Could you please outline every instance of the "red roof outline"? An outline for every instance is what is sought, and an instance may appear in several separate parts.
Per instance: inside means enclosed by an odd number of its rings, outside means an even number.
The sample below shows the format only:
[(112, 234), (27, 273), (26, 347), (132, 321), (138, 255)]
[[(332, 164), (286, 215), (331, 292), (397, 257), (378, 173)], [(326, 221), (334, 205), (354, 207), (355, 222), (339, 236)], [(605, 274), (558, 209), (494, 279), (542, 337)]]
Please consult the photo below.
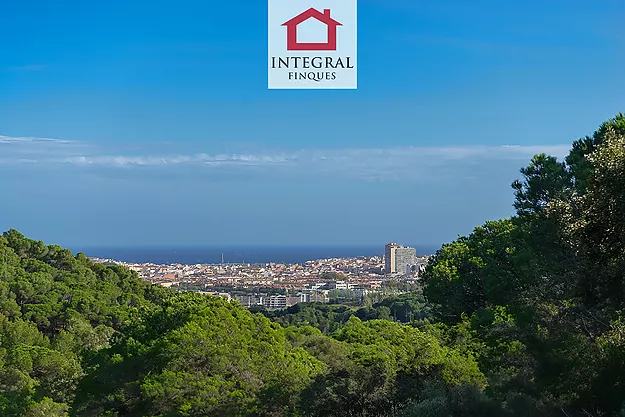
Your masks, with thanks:
[(330, 9), (324, 9), (324, 14), (314, 8), (310, 8), (286, 22), (281, 25), (286, 26), (297, 25), (309, 19), (310, 18), (314, 18), (330, 26), (342, 26), (342, 24), (335, 20), (330, 17)]
[[(342, 26), (342, 24), (330, 17), (330, 9), (324, 9), (323, 13), (313, 8), (310, 8), (281, 25), (287, 27), (287, 50), (336, 50), (337, 38), (337, 26)], [(299, 43), (297, 40), (297, 25), (311, 18), (314, 18), (328, 26), (328, 41), (325, 43)]]

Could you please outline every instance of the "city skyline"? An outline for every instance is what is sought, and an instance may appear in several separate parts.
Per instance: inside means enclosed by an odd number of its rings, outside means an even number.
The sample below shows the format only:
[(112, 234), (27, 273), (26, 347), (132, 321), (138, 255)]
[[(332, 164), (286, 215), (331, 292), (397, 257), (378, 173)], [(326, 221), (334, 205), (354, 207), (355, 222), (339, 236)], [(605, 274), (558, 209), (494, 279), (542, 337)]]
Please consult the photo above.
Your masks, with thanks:
[[(228, 301), (235, 300), (248, 308), (262, 306), (268, 309), (282, 309), (301, 303), (315, 302), (328, 303), (333, 298), (350, 298), (352, 302), (362, 302), (366, 296), (383, 294), (383, 287), (399, 282), (409, 288), (419, 283), (419, 278), (430, 258), (429, 256), (415, 256), (415, 249), (394, 243), (385, 245), (385, 256), (334, 257), (311, 259), (295, 263), (276, 262), (246, 263), (204, 263), (200, 262), (189, 264), (180, 262), (164, 263), (127, 261), (90, 257), (93, 262), (103, 264), (113, 263), (121, 265), (136, 272), (140, 278), (148, 282), (180, 291), (190, 291), (222, 297)], [(389, 271), (389, 256), (394, 267)], [(407, 292), (395, 289), (392, 294)], [(398, 270), (407, 266), (404, 271)]]
[[(298, 264), (321, 259), (344, 259), (368, 257), (385, 258), (388, 245), (354, 246), (302, 246), (292, 245), (287, 247), (283, 246), (231, 247), (218, 247), (174, 248), (170, 247), (104, 248), (69, 248), (77, 253), (81, 252), (93, 259), (108, 260), (133, 263), (149, 263), (160, 265), (182, 264), (187, 265), (199, 264), (208, 265), (242, 265), (246, 264), (261, 265), (270, 263), (283, 264)], [(401, 245), (413, 250), (416, 258), (433, 255), (439, 249), (438, 245), (425, 246), (421, 245)]]

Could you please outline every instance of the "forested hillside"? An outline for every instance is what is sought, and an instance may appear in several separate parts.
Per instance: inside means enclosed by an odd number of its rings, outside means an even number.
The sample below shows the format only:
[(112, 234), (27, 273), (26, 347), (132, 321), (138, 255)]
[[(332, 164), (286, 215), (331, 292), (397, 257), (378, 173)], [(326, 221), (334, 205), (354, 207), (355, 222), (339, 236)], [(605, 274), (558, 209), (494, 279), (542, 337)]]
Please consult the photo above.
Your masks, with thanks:
[(263, 316), (217, 298), (192, 293), (182, 294), (144, 283), (134, 273), (122, 267), (94, 264), (81, 254), (74, 256), (67, 250), (30, 240), (12, 229), (0, 238), (0, 416), (199, 416), (376, 415), (402, 411), (404, 404), (429, 398), (429, 390), (436, 388), (436, 396), (449, 389), (478, 394), (487, 382), (472, 355), (442, 344), (432, 333), (384, 320), (364, 322), (355, 317), (348, 319), (331, 338), (311, 327), (281, 327)]
[(0, 416), (390, 416), (394, 417), (527, 416), (625, 416), (625, 115), (620, 115), (602, 125), (594, 135), (575, 141), (565, 162), (546, 155), (536, 155), (514, 185), (516, 217), (489, 222), (439, 250), (425, 270), (423, 292), (401, 295), (361, 309), (336, 306), (304, 305), (264, 316), (218, 298), (191, 293), (181, 294), (142, 282), (135, 273), (119, 266), (94, 264), (83, 255), (28, 239), (13, 229), (0, 236)]

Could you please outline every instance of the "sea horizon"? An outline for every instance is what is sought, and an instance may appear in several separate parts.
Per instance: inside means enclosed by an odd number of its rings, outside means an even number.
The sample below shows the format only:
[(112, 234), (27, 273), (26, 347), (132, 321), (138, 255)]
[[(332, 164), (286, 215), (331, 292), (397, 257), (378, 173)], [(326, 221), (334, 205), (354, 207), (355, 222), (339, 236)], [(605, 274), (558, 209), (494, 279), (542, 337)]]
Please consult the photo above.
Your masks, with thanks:
[[(278, 263), (299, 264), (309, 261), (332, 258), (345, 258), (383, 256), (384, 252), (384, 245), (283, 245), (277, 246), (231, 245), (221, 246), (171, 247), (93, 247), (71, 248), (76, 253), (81, 252), (90, 258), (108, 259), (122, 262), (135, 263), (176, 264), (221, 264), (223, 255), (223, 264), (255, 264)], [(439, 249), (441, 245), (407, 245), (416, 249), (417, 255), (432, 255)]]

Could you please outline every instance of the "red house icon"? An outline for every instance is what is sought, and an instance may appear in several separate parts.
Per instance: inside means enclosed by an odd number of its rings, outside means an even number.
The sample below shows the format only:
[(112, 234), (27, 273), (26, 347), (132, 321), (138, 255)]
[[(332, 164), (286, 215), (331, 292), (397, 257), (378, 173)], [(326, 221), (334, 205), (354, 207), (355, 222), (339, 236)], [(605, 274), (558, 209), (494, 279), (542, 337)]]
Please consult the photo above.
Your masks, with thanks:
[[(337, 40), (337, 26), (341, 26), (343, 25), (330, 17), (330, 9), (324, 9), (323, 13), (313, 8), (311, 8), (281, 25), (287, 27), (287, 50), (293, 51), (294, 50), (336, 50)], [(326, 43), (299, 43), (297, 39), (297, 25), (311, 18), (314, 18), (327, 25), (328, 34)]]

